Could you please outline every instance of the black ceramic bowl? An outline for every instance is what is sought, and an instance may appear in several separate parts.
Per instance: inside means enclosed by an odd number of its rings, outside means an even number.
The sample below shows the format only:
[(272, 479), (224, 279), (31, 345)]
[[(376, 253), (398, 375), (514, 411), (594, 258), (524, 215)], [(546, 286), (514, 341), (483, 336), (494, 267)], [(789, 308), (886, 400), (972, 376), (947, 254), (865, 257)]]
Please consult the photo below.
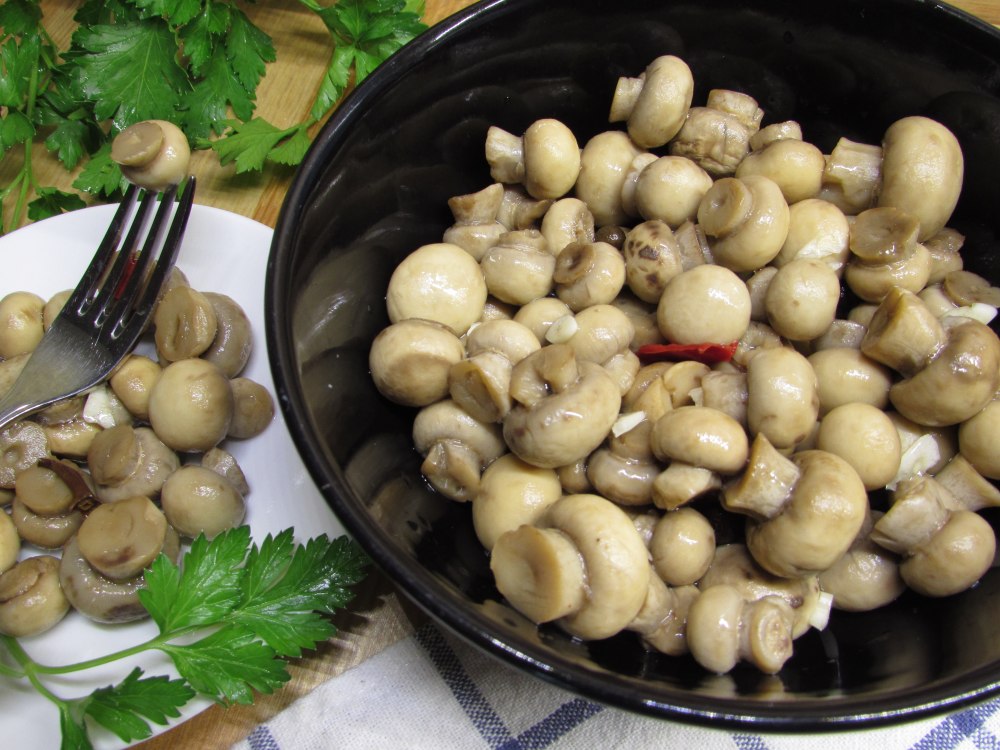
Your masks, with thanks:
[(630, 633), (592, 644), (577, 642), (553, 627), (536, 628), (504, 604), (494, 589), (486, 555), (474, 536), (468, 507), (437, 497), (423, 483), (409, 434), (414, 413), (381, 399), (369, 380), (367, 357), (372, 338), (387, 324), (384, 295), (393, 266), (420, 244), (438, 241), (452, 219), (445, 200), (484, 187), (490, 180), (482, 149), (486, 130), (493, 123), (517, 134), (538, 117), (557, 117), (572, 127), (581, 144), (603, 129), (616, 78), (639, 73), (657, 54), (674, 53), (690, 63), (696, 83), (695, 103), (714, 87), (740, 89), (758, 98), (769, 122), (797, 119), (807, 138), (828, 153), (840, 136), (876, 144), (889, 123), (902, 116), (925, 113), (949, 125), (963, 144), (967, 168), (965, 188), (952, 224), (967, 234), (967, 266), (994, 278), (1000, 226), (1000, 34), (984, 23), (940, 4), (908, 0), (840, 0), (834, 4), (790, 0), (489, 0), (458, 14), (425, 34), (375, 72), (343, 105), (322, 131), (298, 173), (278, 221), (266, 286), (267, 332), (279, 400), (305, 463), (338, 517), (401, 589), (447, 626), (504, 660), (593, 699), (664, 718), (749, 728), (811, 731), (907, 720), (985, 699), (1000, 688), (1000, 575), (992, 571), (975, 590), (937, 602), (906, 596), (890, 607), (867, 614), (835, 613), (827, 630), (804, 635), (776, 681), (741, 666), (724, 679), (709, 676), (692, 661), (648, 652)]

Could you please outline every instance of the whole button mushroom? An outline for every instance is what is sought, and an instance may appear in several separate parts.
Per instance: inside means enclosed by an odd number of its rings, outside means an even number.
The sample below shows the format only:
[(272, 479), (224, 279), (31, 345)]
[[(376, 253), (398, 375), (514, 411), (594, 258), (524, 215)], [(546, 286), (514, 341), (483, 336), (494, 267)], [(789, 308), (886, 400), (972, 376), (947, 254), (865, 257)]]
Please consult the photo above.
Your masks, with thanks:
[(572, 312), (565, 303), (554, 297), (540, 297), (520, 307), (514, 315), (513, 320), (531, 330), (539, 342), (544, 342), (548, 331), (555, 322), (568, 316), (572, 316)]
[(369, 369), (376, 387), (381, 394), (393, 402), (406, 406), (422, 407), (444, 398), (448, 392), (448, 375), (450, 368), (464, 357), (464, 345), (452, 330), (443, 324), (423, 319), (411, 318), (392, 324), (380, 331), (373, 341), (369, 353)]
[(94, 568), (107, 577), (116, 580), (130, 578), (142, 572), (162, 551), (168, 532), (168, 526), (164, 513), (146, 497), (137, 496), (116, 503), (99, 505), (90, 513), (77, 534), (77, 542), (81, 553)]
[(40, 555), (24, 559), (0, 575), (0, 633), (15, 637), (25, 637), (45, 632), (61, 621), (68, 611), (70, 605), (60, 586), (58, 571), (59, 559), (48, 555)]
[(769, 178), (778, 185), (788, 204), (793, 204), (806, 199), (814, 198), (820, 193), (825, 166), (825, 157), (818, 147), (801, 139), (783, 138), (770, 142), (746, 155), (736, 168), (735, 176), (742, 179), (750, 175), (759, 175)]
[(889, 126), (883, 137), (882, 183), (878, 195), (878, 205), (894, 207), (915, 216), (920, 226), (918, 240), (923, 241), (940, 231), (948, 222), (960, 196), (964, 172), (964, 159), (960, 145), (952, 132), (939, 122), (923, 116), (903, 117)]
[(705, 194), (699, 205), (697, 217), (699, 225), (709, 239), (712, 256), (717, 264), (738, 273), (755, 270), (764, 266), (776, 257), (786, 241), (789, 225), (789, 207), (777, 184), (768, 178), (760, 175), (749, 175), (744, 178), (729, 177), (717, 180)]
[(692, 221), (696, 218), (698, 206), (705, 194), (712, 186), (712, 177), (695, 162), (685, 157), (666, 155), (658, 158), (644, 167), (637, 177), (634, 197), (637, 213), (645, 220), (661, 220), (673, 228), (677, 228), (686, 221)]
[(693, 98), (694, 84), (692, 72), (685, 61), (673, 55), (664, 55), (653, 60), (639, 77), (619, 77), (610, 108), (609, 122), (627, 121), (627, 130), (632, 140), (642, 148), (655, 148), (667, 144), (678, 132), (684, 124)]
[(447, 326), (457, 335), (462, 335), (481, 317), (487, 296), (487, 288), (479, 265), (463, 248), (446, 243), (437, 243), (423, 246), (408, 255), (393, 272), (389, 282), (386, 299), (388, 316), (392, 323), (409, 318), (420, 318), (434, 320)]
[(118, 367), (109, 379), (110, 388), (133, 416), (141, 420), (147, 420), (150, 392), (162, 373), (162, 368), (159, 363), (144, 355), (132, 354)]
[(242, 372), (248, 362), (253, 349), (253, 336), (249, 319), (241, 305), (227, 295), (214, 292), (203, 292), (204, 297), (210, 302), (215, 314), (217, 325), (216, 334), (209, 347), (202, 352), (199, 356), (218, 365), (228, 377), (234, 378)]
[(565, 495), (550, 507), (537, 526), (524, 525), (499, 537), (493, 548), (490, 565), (500, 592), (517, 609), (536, 622), (556, 621), (570, 634), (583, 639), (607, 638), (626, 628), (637, 617), (646, 598), (651, 571), (643, 541), (629, 517), (611, 502), (595, 494)]
[(171, 363), (165, 368), (150, 394), (149, 407), (149, 420), (154, 431), (161, 441), (174, 450), (181, 452), (202, 452), (215, 446), (225, 438), (232, 422), (234, 410), (234, 395), (229, 381), (221, 370), (211, 362), (194, 358)]
[(655, 417), (642, 411), (624, 413), (614, 424), (606, 445), (593, 452), (586, 460), (586, 475), (595, 492), (622, 506), (644, 506), (651, 502), (652, 484), (662, 468), (653, 455), (649, 437)]
[(998, 455), (997, 446), (1000, 441), (1000, 401), (992, 400), (979, 412), (963, 422), (958, 429), (959, 448), (962, 455), (981, 475), (992, 479), (1000, 479), (1000, 455)]
[(179, 286), (165, 292), (156, 305), (153, 320), (155, 331), (154, 335), (157, 352), (161, 360), (167, 363), (200, 355), (211, 346), (216, 337), (218, 326), (216, 311), (208, 297), (188, 286)]
[(857, 472), (868, 491), (885, 487), (893, 480), (899, 469), (902, 451), (899, 435), (893, 423), (883, 410), (867, 403), (846, 403), (831, 409), (820, 421), (815, 444), (817, 448), (836, 454), (848, 462)]
[(894, 286), (917, 293), (926, 286), (931, 270), (930, 253), (917, 240), (919, 224), (914, 216), (895, 208), (886, 207), (870, 209), (859, 214), (851, 224), (850, 241), (851, 257), (845, 269), (844, 279), (848, 287), (859, 297), (868, 302), (879, 303)]
[(601, 365), (579, 359), (569, 345), (555, 344), (543, 348), (520, 361), (512, 373), (511, 394), (516, 403), (503, 422), (503, 436), (511, 450), (528, 463), (545, 468), (554, 468), (570, 464), (588, 455), (602, 443), (619, 414), (621, 399), (619, 388)]
[(723, 90), (711, 90), (704, 107), (691, 107), (681, 129), (669, 146), (670, 154), (690, 158), (710, 174), (717, 178), (731, 176), (749, 151), (751, 138), (757, 133), (763, 113), (753, 98), (738, 92)]
[(567, 246), (574, 243), (589, 243), (595, 241), (595, 221), (591, 210), (583, 200), (575, 197), (568, 197), (555, 201), (546, 212), (542, 219), (540, 232), (545, 239), (546, 246), (551, 253), (557, 256)]
[(101, 432), (94, 438), (87, 453), (87, 463), (96, 486), (96, 491), (102, 502), (111, 503), (137, 495), (156, 497), (167, 477), (181, 465), (176, 453), (164, 444), (149, 427), (134, 428), (130, 425), (121, 425)]
[(112, 142), (111, 159), (120, 165), (123, 176), (132, 183), (149, 190), (161, 191), (172, 185), (180, 183), (187, 175), (190, 158), (190, 147), (182, 131), (175, 124), (162, 120), (148, 120), (131, 125), (119, 133)]
[(621, 224), (628, 218), (623, 201), (623, 193), (629, 169), (633, 162), (642, 152), (627, 134), (620, 131), (605, 131), (594, 136), (586, 143), (581, 153), (581, 166), (574, 192), (576, 197), (584, 202), (590, 211), (597, 227)]
[(841, 137), (830, 154), (826, 156), (826, 164), (819, 198), (841, 209), (847, 215), (854, 215), (874, 206), (881, 179), (883, 152), (881, 146), (861, 143)]
[(11, 517), (22, 540), (43, 549), (59, 549), (79, 528), (85, 519), (82, 512), (72, 509), (57, 514), (45, 515), (36, 512), (15, 496), (11, 509)]
[(708, 343), (727, 344), (739, 339), (744, 335), (750, 320), (751, 300), (746, 285), (734, 272), (722, 266), (705, 264), (693, 267), (673, 277), (666, 285), (658, 303), (657, 320), (660, 330), (669, 342), (681, 344), (697, 344)]
[(673, 656), (678, 656), (688, 653), (686, 634), (686, 624), (691, 605), (701, 592), (694, 585), (669, 586), (654, 573), (649, 576), (649, 587), (641, 610), (626, 628), (639, 634), (644, 644), (662, 653)]
[(33, 351), (44, 334), (42, 315), (45, 301), (37, 295), (27, 292), (13, 292), (0, 299), (0, 357), (5, 359)]
[(870, 536), (875, 523), (883, 516), (882, 512), (872, 512), (866, 520), (859, 534), (847, 552), (832, 566), (819, 575), (819, 583), (823, 590), (833, 596), (833, 608), (854, 612), (869, 611), (886, 605), (898, 598), (907, 587), (899, 572), (899, 559), (897, 555), (875, 543)]
[(525, 524), (531, 525), (543, 516), (550, 506), (562, 496), (562, 490), (556, 470), (536, 467), (523, 461), (513, 454), (508, 453), (496, 459), (483, 472), (478, 490), (472, 500), (472, 518), (477, 537), (487, 550), (492, 550), (496, 541), (503, 533), (516, 529)]
[(480, 191), (450, 198), (447, 202), (456, 222), (445, 231), (442, 238), (444, 242), (456, 245), (466, 250), (477, 262), (489, 247), (495, 244), (499, 236), (508, 230), (498, 219), (504, 195), (504, 189), (502, 183), (493, 183)]
[(625, 261), (626, 282), (629, 288), (640, 300), (652, 304), (657, 304), (667, 283), (685, 269), (679, 246), (669, 225), (663, 221), (656, 219), (640, 223), (628, 231), (622, 250)]
[(843, 458), (821, 450), (800, 451), (786, 459), (760, 434), (753, 441), (747, 471), (724, 488), (723, 503), (728, 510), (749, 515), (746, 533), (746, 544), (754, 558), (762, 567), (775, 575), (786, 577), (799, 577), (819, 573), (833, 565), (847, 550), (858, 534), (868, 511), (868, 497), (863, 484), (856, 471)]
[(818, 337), (830, 327), (834, 321), (841, 294), (840, 279), (827, 263), (820, 260), (808, 258), (798, 258), (779, 268), (768, 285), (764, 298), (764, 306), (769, 324), (780, 335), (792, 341), (809, 341)]
[(653, 565), (659, 578), (671, 586), (680, 586), (696, 583), (706, 572), (712, 563), (716, 547), (716, 537), (712, 525), (704, 515), (692, 508), (680, 508), (675, 511), (663, 514), (654, 526), (649, 546)]
[(490, 295), (504, 302), (520, 306), (547, 295), (552, 290), (556, 259), (548, 247), (544, 237), (538, 229), (525, 229), (502, 234), (497, 244), (486, 251), (480, 262), (482, 278)]
[(814, 429), (819, 412), (818, 384), (815, 372), (807, 359), (796, 350), (786, 347), (761, 349), (752, 356), (747, 367), (747, 418), (750, 435), (764, 435), (770, 443), (779, 449), (792, 449), (808, 437)]
[(234, 456), (221, 448), (215, 447), (204, 453), (201, 458), (201, 466), (212, 470), (226, 478), (244, 498), (249, 494), (250, 490), (245, 474)]
[(485, 153), (494, 180), (503, 183), (522, 183), (530, 196), (541, 200), (561, 198), (573, 188), (580, 170), (581, 159), (579, 146), (573, 133), (566, 125), (555, 119), (545, 118), (533, 122), (520, 138), (496, 126), (490, 126), (486, 136)]
[(865, 403), (884, 410), (889, 404), (888, 394), (893, 380), (891, 369), (872, 359), (856, 348), (836, 347), (818, 351), (809, 355), (808, 360), (816, 375), (819, 411), (822, 415), (841, 405), (854, 402)]
[(208, 468), (188, 463), (170, 475), (163, 486), (160, 498), (164, 516), (171, 527), (182, 536), (193, 538), (203, 534), (210, 539), (225, 531), (240, 525), (245, 517), (246, 505), (244, 498), (226, 478)]
[(247, 439), (255, 437), (263, 432), (272, 421), (275, 410), (273, 398), (268, 390), (261, 384), (249, 378), (241, 377), (230, 380), (234, 403), (232, 418), (226, 436), (238, 439)]
[(772, 261), (773, 265), (780, 267), (797, 258), (810, 258), (823, 261), (840, 275), (850, 255), (850, 227), (848, 219), (841, 209), (829, 202), (818, 198), (811, 198), (800, 201), (789, 206), (789, 225), (786, 238), (779, 252)]
[(621, 252), (606, 242), (575, 242), (568, 245), (558, 254), (552, 277), (557, 297), (565, 302), (575, 312), (594, 305), (610, 304), (618, 295), (625, 283), (626, 264)]

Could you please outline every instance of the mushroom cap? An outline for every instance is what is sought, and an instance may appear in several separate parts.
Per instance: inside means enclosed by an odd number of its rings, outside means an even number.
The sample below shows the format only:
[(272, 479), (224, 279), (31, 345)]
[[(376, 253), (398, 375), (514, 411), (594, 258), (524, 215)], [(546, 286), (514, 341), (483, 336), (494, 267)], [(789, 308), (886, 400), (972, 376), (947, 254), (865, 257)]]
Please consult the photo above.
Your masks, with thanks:
[(560, 198), (570, 191), (576, 182), (581, 168), (581, 151), (574, 134), (564, 123), (552, 118), (543, 118), (532, 123), (523, 134), (523, 149), (525, 169), (524, 185), (530, 196), (543, 200)]
[(161, 374), (162, 368), (159, 363), (144, 355), (132, 354), (119, 366), (109, 380), (110, 388), (133, 416), (142, 420), (148, 420), (148, 408), (150, 392)]
[(501, 535), (522, 525), (535, 523), (563, 493), (556, 470), (537, 467), (525, 462), (513, 454), (508, 453), (496, 459), (483, 472), (478, 491), (472, 501), (472, 518), (477, 537), (486, 549), (490, 551)]
[(973, 511), (959, 510), (952, 513), (943, 527), (904, 559), (900, 566), (900, 573), (909, 587), (921, 594), (933, 597), (948, 596), (967, 589), (982, 577), (992, 564), (996, 550), (996, 539), (992, 528), (987, 521)]
[(139, 496), (111, 504), (100, 504), (89, 514), (77, 533), (77, 541), (81, 553), (88, 562), (103, 575), (116, 580), (126, 579), (139, 574), (161, 553), (167, 536), (167, 522), (163, 512), (146, 497)]
[(64, 617), (70, 606), (60, 586), (58, 573), (59, 559), (48, 555), (39, 555), (27, 558), (0, 574), (0, 633), (15, 637), (24, 637), (38, 634), (50, 629)]
[(489, 294), (503, 302), (514, 305), (524, 305), (540, 297), (545, 297), (552, 290), (556, 259), (549, 250), (544, 237), (539, 230), (533, 228), (508, 232), (502, 235), (497, 243), (485, 252), (480, 262), (481, 271)]
[(993, 400), (979, 412), (962, 423), (958, 430), (959, 448), (962, 454), (977, 471), (984, 476), (993, 479), (1000, 479), (1000, 453), (996, 450), (1000, 442), (1000, 401)]
[(574, 312), (598, 304), (610, 304), (618, 295), (625, 283), (626, 275), (626, 263), (621, 252), (606, 242), (575, 242), (566, 246), (557, 256), (553, 277), (556, 293)]
[(16, 528), (10, 516), (4, 512), (0, 512), (0, 574), (13, 566), (17, 561), (21, 546), (21, 541)]
[(661, 220), (672, 228), (678, 227), (686, 221), (695, 220), (700, 202), (712, 185), (712, 177), (694, 161), (682, 156), (665, 155), (654, 160), (643, 168), (637, 178), (634, 197), (637, 211), (646, 220)]
[(900, 574), (898, 557), (871, 541), (870, 534), (872, 525), (881, 517), (881, 513), (873, 512), (849, 550), (831, 567), (818, 575), (821, 589), (833, 596), (833, 608), (854, 612), (867, 611), (889, 604), (902, 594), (906, 586)]
[(789, 205), (789, 226), (785, 241), (772, 263), (779, 267), (796, 258), (813, 258), (827, 262), (834, 270), (840, 271), (850, 255), (849, 240), (849, 223), (843, 211), (834, 204), (820, 198), (811, 198)]
[(765, 176), (778, 185), (788, 205), (804, 200), (814, 198), (820, 193), (825, 166), (825, 157), (821, 150), (813, 144), (797, 139), (787, 138), (776, 140), (759, 150), (751, 151), (737, 166), (735, 176), (741, 179), (751, 175)]
[(750, 319), (751, 301), (746, 285), (734, 272), (722, 266), (705, 264), (693, 267), (668, 280), (658, 304), (657, 317), (659, 328), (668, 341), (680, 344), (694, 344), (709, 343), (728, 344), (741, 338), (746, 330)]
[(592, 213), (596, 227), (623, 223), (627, 217), (623, 207), (622, 192), (629, 167), (641, 151), (626, 133), (616, 130), (611, 130), (596, 134), (585, 144), (581, 154), (580, 170), (574, 190), (576, 197), (585, 202)]
[(722, 675), (732, 670), (740, 658), (740, 622), (745, 600), (736, 588), (723, 584), (702, 589), (701, 594), (692, 602), (688, 615), (686, 633), (689, 650), (696, 661), (707, 670)]
[(156, 349), (161, 360), (168, 363), (182, 359), (199, 356), (208, 349), (216, 338), (218, 322), (215, 308), (209, 298), (189, 286), (177, 286), (166, 291), (160, 298), (156, 306), (153, 319)]
[(817, 448), (836, 454), (847, 461), (857, 472), (868, 491), (884, 487), (891, 482), (899, 470), (901, 455), (901, 445), (899, 435), (892, 421), (881, 408), (865, 403), (848, 403), (836, 407), (827, 413), (820, 422), (815, 444)]
[(686, 507), (664, 514), (655, 524), (649, 546), (653, 565), (658, 577), (671, 587), (696, 583), (710, 567), (715, 553), (716, 539), (714, 529), (706, 517), (693, 508)]
[(635, 296), (646, 303), (657, 304), (667, 283), (684, 270), (683, 264), (678, 245), (670, 226), (664, 221), (657, 219), (651, 219), (638, 224), (628, 231), (622, 250), (625, 261), (626, 283)]
[(789, 207), (778, 185), (767, 177), (756, 175), (749, 175), (742, 179), (730, 177), (717, 180), (704, 196), (698, 210), (698, 222), (709, 239), (713, 257), (716, 263), (738, 273), (755, 270), (762, 267), (775, 258), (786, 241), (789, 224)]
[(187, 176), (190, 157), (190, 147), (186, 137), (176, 125), (166, 120), (148, 120), (131, 125), (119, 133), (112, 143), (112, 159), (120, 165), (123, 176), (132, 183), (149, 190), (160, 191), (179, 183)]
[(820, 414), (824, 414), (843, 404), (856, 402), (865, 403), (884, 409), (889, 403), (888, 395), (892, 380), (892, 373), (886, 366), (868, 357), (856, 348), (837, 347), (814, 352), (807, 357), (816, 375)]
[(243, 497), (226, 478), (207, 468), (192, 464), (186, 464), (169, 476), (162, 489), (160, 497), (163, 513), (169, 523), (180, 535), (193, 538), (203, 534), (210, 539), (227, 530), (238, 526), (245, 517), (246, 505)]
[(373, 341), (369, 353), (369, 369), (376, 387), (382, 395), (394, 402), (407, 406), (422, 407), (444, 398), (448, 392), (448, 373), (452, 365), (462, 360), (466, 352), (462, 342), (449, 327), (437, 322), (413, 317), (390, 325), (380, 331)]
[(230, 381), (234, 402), (233, 416), (227, 434), (228, 438), (245, 439), (255, 437), (263, 432), (272, 421), (275, 411), (274, 401), (269, 391), (260, 383), (246, 377), (237, 377)]
[(707, 407), (691, 405), (667, 411), (654, 424), (651, 439), (652, 451), (662, 461), (677, 461), (694, 466), (725, 474), (734, 474), (745, 466), (749, 450), (747, 434), (737, 421), (723, 412)]
[(810, 258), (797, 258), (782, 266), (767, 286), (764, 302), (768, 322), (778, 334), (793, 341), (808, 341), (816, 338), (829, 328), (834, 321), (841, 294), (840, 280), (829, 264), (821, 260)]
[(134, 428), (129, 425), (120, 425), (101, 432), (95, 436), (87, 453), (87, 462), (94, 480), (97, 484), (97, 492), (102, 502), (113, 502), (137, 495), (156, 497), (165, 479), (181, 465), (177, 454), (163, 443), (149, 427)]
[(253, 349), (253, 334), (249, 319), (241, 305), (227, 295), (214, 292), (203, 292), (204, 296), (211, 304), (216, 316), (217, 329), (215, 337), (208, 348), (201, 353), (201, 357), (218, 365), (228, 377), (233, 378), (240, 374), (248, 362)]
[(646, 67), (642, 79), (641, 89), (627, 117), (627, 129), (632, 140), (642, 148), (652, 148), (663, 146), (675, 136), (684, 123), (693, 98), (694, 88), (693, 74), (685, 61), (674, 55), (664, 55), (656, 58)]
[(390, 277), (386, 298), (388, 315), (391, 323), (410, 318), (422, 318), (436, 321), (449, 327), (457, 335), (462, 335), (481, 317), (487, 296), (487, 288), (479, 263), (463, 249), (449, 243), (433, 243), (414, 250), (399, 264)]
[(750, 360), (747, 369), (747, 418), (751, 435), (764, 434), (773, 445), (780, 449), (792, 448), (807, 438), (814, 428), (819, 412), (818, 386), (815, 372), (806, 357), (789, 347), (761, 348)]
[(157, 436), (169, 447), (180, 452), (202, 452), (216, 445), (226, 437), (232, 423), (235, 405), (233, 391), (229, 380), (217, 365), (202, 359), (192, 358), (170, 363), (163, 371), (150, 393), (149, 406), (149, 421)]
[(42, 318), (45, 301), (37, 295), (31, 292), (17, 291), (5, 295), (0, 301), (0, 358), (5, 359), (33, 351), (44, 334), (44, 330)]

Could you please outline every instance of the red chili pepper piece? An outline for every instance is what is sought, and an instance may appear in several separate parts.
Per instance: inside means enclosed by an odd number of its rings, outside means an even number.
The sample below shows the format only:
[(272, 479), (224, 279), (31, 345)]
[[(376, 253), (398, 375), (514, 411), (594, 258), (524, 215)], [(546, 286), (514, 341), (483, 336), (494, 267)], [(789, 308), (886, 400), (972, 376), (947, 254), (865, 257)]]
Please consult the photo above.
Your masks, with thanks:
[(639, 347), (636, 354), (643, 363), (662, 361), (684, 361), (689, 360), (696, 361), (706, 364), (712, 364), (730, 361), (736, 352), (738, 341), (727, 344), (704, 343), (700, 344), (649, 344)]

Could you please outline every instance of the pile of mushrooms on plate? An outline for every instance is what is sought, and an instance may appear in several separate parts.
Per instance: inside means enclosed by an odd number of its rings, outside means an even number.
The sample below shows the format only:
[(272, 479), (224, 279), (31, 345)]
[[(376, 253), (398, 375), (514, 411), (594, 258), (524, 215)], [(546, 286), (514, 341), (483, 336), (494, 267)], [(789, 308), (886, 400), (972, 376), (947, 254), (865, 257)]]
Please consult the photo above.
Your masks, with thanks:
[[(668, 55), (655, 59), (638, 77), (620, 79), (609, 110), (612, 127), (582, 144), (560, 121), (542, 118), (519, 136), (491, 126), (484, 147), (494, 184), (448, 201), (455, 219), (440, 241), (416, 249), (397, 266), (387, 288), (388, 325), (369, 349), (371, 376), (384, 397), (417, 410), (412, 434), (426, 480), (444, 497), (470, 504), (476, 534), (488, 552), (498, 590), (513, 607), (537, 623), (554, 623), (578, 639), (601, 639), (629, 630), (663, 654), (689, 654), (706, 669), (723, 674), (743, 660), (770, 674), (783, 668), (799, 635), (827, 624), (831, 608), (860, 611), (884, 606), (908, 588), (927, 596), (949, 596), (974, 585), (992, 564), (997, 540), (978, 510), (999, 504), (1000, 450), (994, 437), (999, 413), (1000, 341), (988, 325), (1000, 303), (1000, 289), (962, 267), (962, 234), (947, 226), (963, 185), (963, 154), (953, 134), (938, 122), (916, 115), (892, 123), (878, 146), (841, 139), (829, 155), (805, 140), (798, 122), (762, 123), (764, 114), (752, 96), (714, 89), (703, 104), (693, 104), (694, 79), (684, 60)], [(705, 509), (722, 506), (741, 536), (721, 544)]]
[[(242, 375), (253, 348), (252, 324), (240, 304), (226, 295), (193, 289), (180, 269), (174, 268), (154, 311), (149, 337), (113, 371), (107, 381), (86, 393), (56, 403), (0, 430), (0, 633), (21, 637), (44, 632), (60, 621), (72, 608), (98, 623), (128, 622), (149, 616), (138, 598), (146, 568), (162, 553), (177, 561), (183, 538), (212, 537), (244, 522), (249, 487), (241, 467), (226, 447), (226, 440), (251, 438), (263, 432), (274, 416), (274, 402), (266, 387)], [(46, 299), (21, 290), (0, 298), (0, 391), (8, 389), (69, 295), (65, 291)], [(186, 174), (186, 158), (179, 169), (171, 167), (176, 176)]]

